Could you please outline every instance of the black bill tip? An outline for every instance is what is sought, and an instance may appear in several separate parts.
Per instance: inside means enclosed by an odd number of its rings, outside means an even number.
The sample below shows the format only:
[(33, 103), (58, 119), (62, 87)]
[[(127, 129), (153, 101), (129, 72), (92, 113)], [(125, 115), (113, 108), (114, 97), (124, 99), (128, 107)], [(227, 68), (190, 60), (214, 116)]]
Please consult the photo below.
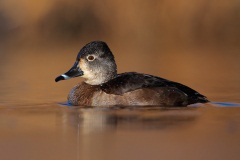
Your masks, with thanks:
[(65, 80), (65, 78), (61, 75), (62, 76), (58, 76), (55, 80), (55, 82), (57, 82), (61, 80)]

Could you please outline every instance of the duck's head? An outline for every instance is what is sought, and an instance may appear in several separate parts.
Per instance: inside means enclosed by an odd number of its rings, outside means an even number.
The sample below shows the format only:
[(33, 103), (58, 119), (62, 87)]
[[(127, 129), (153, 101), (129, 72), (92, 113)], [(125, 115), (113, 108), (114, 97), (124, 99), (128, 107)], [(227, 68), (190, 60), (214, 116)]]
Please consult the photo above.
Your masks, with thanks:
[(61, 80), (66, 80), (72, 78), (81, 76), (82, 77), (86, 79), (85, 82), (92, 85), (99, 85), (108, 81), (113, 78), (117, 75), (117, 69), (113, 54), (105, 42), (99, 41), (94, 41), (85, 45), (80, 51), (72, 68), (67, 72), (57, 77), (55, 80), (57, 82)]

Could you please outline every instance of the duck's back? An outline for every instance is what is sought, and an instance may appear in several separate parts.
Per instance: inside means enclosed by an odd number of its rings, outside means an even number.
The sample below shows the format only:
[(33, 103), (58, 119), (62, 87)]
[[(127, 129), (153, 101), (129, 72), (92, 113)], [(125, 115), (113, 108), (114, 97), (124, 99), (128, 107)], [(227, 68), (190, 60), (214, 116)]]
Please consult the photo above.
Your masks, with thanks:
[(141, 74), (133, 72), (124, 73), (120, 74), (115, 78), (108, 82), (103, 84), (100, 88), (106, 93), (112, 95), (120, 95), (125, 101), (129, 101), (129, 103), (133, 103), (132, 100), (134, 99), (136, 104), (151, 105), (156, 105), (179, 106), (184, 106), (195, 103), (204, 103), (208, 102), (207, 98), (196, 91), (182, 84), (175, 82), (170, 81), (162, 78), (150, 75), (145, 74)]

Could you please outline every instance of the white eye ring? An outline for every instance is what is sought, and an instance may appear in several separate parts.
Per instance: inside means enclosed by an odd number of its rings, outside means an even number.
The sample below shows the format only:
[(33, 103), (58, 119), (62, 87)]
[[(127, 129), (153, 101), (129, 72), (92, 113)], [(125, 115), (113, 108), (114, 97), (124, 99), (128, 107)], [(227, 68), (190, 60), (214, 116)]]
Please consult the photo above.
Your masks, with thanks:
[(92, 55), (88, 55), (90, 56), (87, 56), (87, 60), (90, 61), (94, 61), (95, 59), (96, 58)]

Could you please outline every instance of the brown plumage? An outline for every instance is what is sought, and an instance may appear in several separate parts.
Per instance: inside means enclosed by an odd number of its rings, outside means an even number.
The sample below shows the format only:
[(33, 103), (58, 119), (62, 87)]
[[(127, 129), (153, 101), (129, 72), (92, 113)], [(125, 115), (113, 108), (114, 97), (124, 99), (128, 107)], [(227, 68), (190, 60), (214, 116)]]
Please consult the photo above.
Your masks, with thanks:
[(186, 106), (195, 103), (204, 103), (208, 102), (207, 98), (196, 91), (184, 85), (158, 77), (146, 74), (142, 74), (134, 72), (130, 72), (119, 74), (117, 74), (117, 67), (112, 53), (105, 42), (95, 41), (88, 44), (81, 49), (76, 59), (74, 66), (66, 73), (56, 78), (55, 82), (75, 77), (81, 76), (86, 79), (86, 81), (78, 84), (71, 90), (68, 96), (68, 102), (73, 105), (96, 106), (125, 105), (150, 105), (173, 106)]

